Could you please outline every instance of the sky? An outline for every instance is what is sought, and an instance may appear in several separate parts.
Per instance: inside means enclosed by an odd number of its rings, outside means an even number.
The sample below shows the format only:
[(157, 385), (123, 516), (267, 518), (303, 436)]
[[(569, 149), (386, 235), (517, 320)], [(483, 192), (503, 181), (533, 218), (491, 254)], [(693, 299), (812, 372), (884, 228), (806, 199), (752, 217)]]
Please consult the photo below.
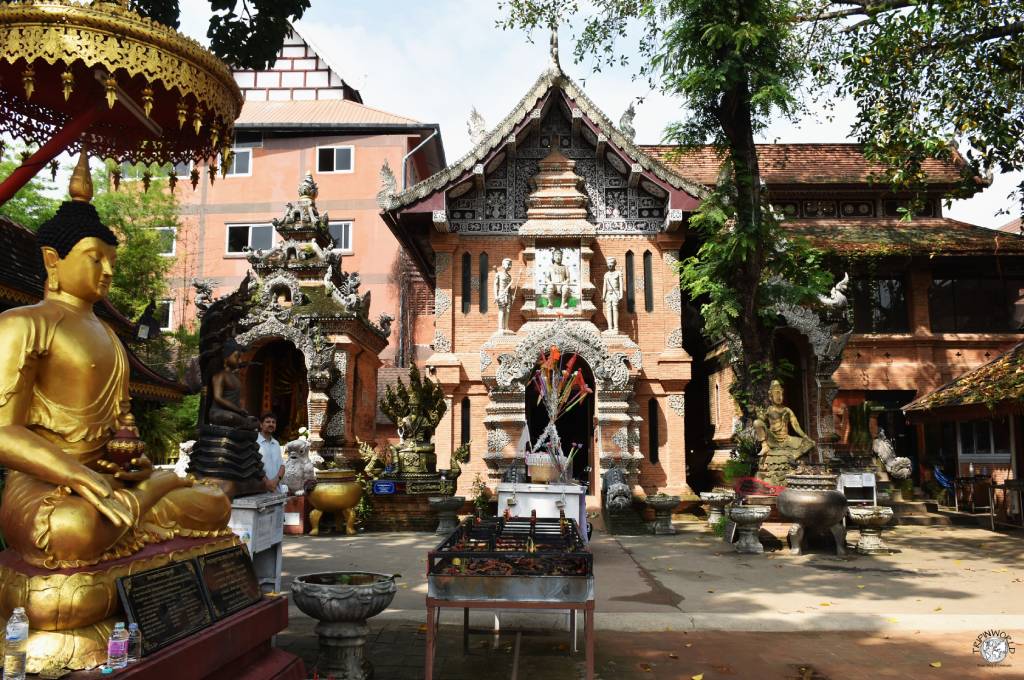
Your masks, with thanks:
[[(519, 31), (504, 31), (495, 25), (502, 15), (495, 0), (311, 0), (312, 5), (296, 27), (349, 84), (359, 89), (366, 105), (429, 123), (439, 123), (449, 164), (462, 157), (470, 148), (466, 125), (471, 109), (475, 106), (490, 128), (497, 125), (527, 91), (548, 64), (548, 33), (538, 32), (531, 37)], [(633, 65), (593, 72), (591, 63), (574, 64), (572, 58), (572, 31), (570, 26), (559, 33), (562, 69), (584, 88), (591, 100), (614, 122), (634, 99), (640, 99), (634, 123), (639, 144), (660, 143), (665, 125), (685, 115), (678, 100), (651, 91), (646, 82), (633, 79)], [(854, 106), (843, 101), (830, 113), (817, 109), (797, 124), (781, 120), (772, 124), (759, 142), (848, 142)], [(1008, 222), (1015, 215), (996, 214), (1011, 207), (1006, 196), (1024, 174), (996, 175), (992, 186), (972, 199), (955, 202), (945, 215), (991, 228)], [(205, 44), (210, 0), (182, 0), (182, 32)], [(635, 45), (625, 42), (621, 50), (636, 61)]]

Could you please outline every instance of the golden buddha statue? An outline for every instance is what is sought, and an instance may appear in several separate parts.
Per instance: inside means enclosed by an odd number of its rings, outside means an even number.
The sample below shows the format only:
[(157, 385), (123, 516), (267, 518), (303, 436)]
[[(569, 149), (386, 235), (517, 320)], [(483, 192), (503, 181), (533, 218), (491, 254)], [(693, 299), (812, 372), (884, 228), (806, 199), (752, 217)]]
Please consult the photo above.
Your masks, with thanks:
[[(70, 638), (29, 641), (29, 667), (40, 665), (40, 649), (57, 650), (55, 664), (81, 668), (99, 663), (105, 630), (101, 620), (117, 613), (115, 577), (139, 569), (139, 565), (126, 565), (124, 559), (149, 545), (178, 537), (229, 536), (230, 502), (219, 488), (181, 479), (171, 471), (156, 471), (144, 453), (126, 461), (105, 450), (114, 433), (132, 428), (129, 392), (129, 366), (126, 353), (115, 333), (95, 315), (92, 307), (110, 291), (118, 238), (102, 223), (90, 201), (92, 191), (84, 152), (71, 182), (72, 201), (63, 203), (54, 217), (40, 227), (37, 235), (46, 272), (45, 300), (35, 305), (15, 308), (0, 314), (0, 462), (8, 471), (0, 512), (0, 526), (9, 548), (0, 571), (0, 597), (5, 609), (25, 603), (33, 632), (66, 631)], [(78, 594), (46, 600), (38, 579), (43, 570), (59, 570), (68, 580), (78, 576)], [(111, 570), (83, 568), (113, 562), (120, 566)], [(97, 587), (98, 596), (86, 595)]]
[[(783, 485), (787, 476), (795, 469), (797, 461), (814, 447), (814, 443), (801, 428), (794, 412), (783, 404), (783, 389), (779, 380), (773, 380), (769, 388), (769, 406), (763, 411), (763, 418), (759, 418), (754, 421), (754, 427), (757, 438), (761, 443), (758, 477), (771, 484)], [(790, 427), (795, 434), (790, 435)]]

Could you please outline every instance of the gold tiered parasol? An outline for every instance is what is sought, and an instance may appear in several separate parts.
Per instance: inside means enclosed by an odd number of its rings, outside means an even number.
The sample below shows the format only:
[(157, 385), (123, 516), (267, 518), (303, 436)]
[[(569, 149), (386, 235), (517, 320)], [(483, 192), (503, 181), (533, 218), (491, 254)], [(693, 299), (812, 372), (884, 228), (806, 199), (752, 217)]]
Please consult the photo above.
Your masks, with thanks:
[(240, 112), (243, 99), (229, 68), (201, 45), (170, 28), (127, 9), (125, 0), (96, 0), (89, 5), (65, 0), (25, 0), (18, 2), (0, 2), (0, 132), (41, 148), (0, 186), (0, 204), (7, 200), (48, 162), (64, 150), (74, 151), (86, 143), (91, 153), (121, 162), (169, 164), (207, 159), (230, 148), (233, 122)]

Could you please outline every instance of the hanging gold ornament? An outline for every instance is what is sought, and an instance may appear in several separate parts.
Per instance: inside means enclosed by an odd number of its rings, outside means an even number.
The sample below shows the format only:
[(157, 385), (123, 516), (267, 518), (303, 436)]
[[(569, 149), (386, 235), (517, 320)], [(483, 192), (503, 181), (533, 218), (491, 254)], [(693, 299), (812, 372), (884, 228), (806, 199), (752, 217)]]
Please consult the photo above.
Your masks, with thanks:
[(202, 127), (202, 121), (203, 111), (201, 106), (197, 105), (193, 113), (192, 121), (194, 130), (196, 135), (199, 135)]
[(224, 147), (221, 154), (222, 164), (222, 176), (226, 177), (230, 168), (231, 168), (233, 161), (234, 153), (232, 149), (228, 147)]
[(116, 89), (117, 85), (116, 80), (113, 75), (108, 75), (103, 81), (105, 92), (106, 100), (108, 104), (108, 108), (112, 109), (117, 100), (117, 96)]
[(176, 176), (174, 167), (172, 166), (168, 173), (168, 183), (171, 193), (173, 194), (175, 190), (176, 185), (178, 181), (178, 177)]
[(144, 188), (144, 192), (148, 192), (151, 182), (152, 176), (149, 170), (145, 170), (142, 176), (142, 183)]
[(192, 186), (194, 190), (196, 189), (200, 179), (200, 173), (197, 167), (194, 165), (190, 173), (190, 181)]
[(180, 130), (183, 126), (187, 118), (188, 107), (183, 100), (178, 103), (177, 108), (177, 118)]
[(22, 163), (25, 163), (32, 154), (28, 149), (24, 150), (20, 153), (20, 158)]
[(144, 112), (147, 118), (149, 117), (153, 107), (154, 93), (151, 87), (147, 86), (142, 91), (142, 96), (141, 96)]
[(49, 167), (51, 174), (51, 181), (55, 181), (57, 173), (59, 169), (59, 162), (55, 159), (49, 162)]
[(211, 186), (215, 183), (216, 176), (218, 171), (218, 167), (215, 162), (211, 163), (208, 170), (209, 178)]
[(120, 165), (116, 165), (111, 171), (111, 177), (113, 186), (115, 191), (118, 191), (120, 184), (122, 176), (122, 170)]
[(210, 134), (211, 142), (211, 146), (216, 149), (220, 136), (220, 132), (218, 124), (215, 121), (211, 126)]
[(61, 76), (63, 94), (66, 102), (68, 100), (73, 91), (74, 83), (74, 77), (71, 71), (67, 69)]
[(33, 66), (29, 65), (23, 72), (22, 79), (26, 95), (26, 99), (31, 99), (35, 89), (35, 72)]

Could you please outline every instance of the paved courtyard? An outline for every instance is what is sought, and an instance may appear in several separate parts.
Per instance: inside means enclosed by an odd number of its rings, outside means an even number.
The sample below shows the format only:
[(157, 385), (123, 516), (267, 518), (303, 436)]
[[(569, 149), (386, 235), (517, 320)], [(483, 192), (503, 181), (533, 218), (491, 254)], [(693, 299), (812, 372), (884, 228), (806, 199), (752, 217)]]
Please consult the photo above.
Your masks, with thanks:
[[(700, 524), (688, 522), (675, 537), (595, 535), (593, 545), (597, 594), (597, 664), (599, 678), (758, 678), (1001, 677), (1024, 678), (1024, 656), (997, 667), (984, 666), (971, 646), (980, 632), (1000, 628), (1024, 643), (1024, 534), (1001, 534), (974, 527), (899, 527), (886, 532), (888, 542), (903, 552), (885, 556), (837, 558), (822, 549), (800, 557), (779, 549), (760, 556), (740, 556)], [(287, 537), (285, 545), (285, 592), (294, 574), (349, 568), (403, 574), (392, 607), (372, 621), (373, 635), (367, 652), (381, 679), (422, 678), (426, 553), (439, 540), (429, 533), (397, 533), (336, 537)], [(565, 614), (501, 614), (502, 636), (473, 635), (468, 656), (462, 654), (460, 610), (444, 612), (436, 678), (511, 678), (517, 629), (527, 631), (520, 638), (518, 677), (534, 680), (582, 677), (582, 655), (570, 656)], [(302, 655), (310, 669), (316, 664), (314, 622), (292, 606), (290, 627), (277, 638), (279, 645)], [(474, 612), (473, 628), (491, 628), (494, 617), (488, 612)]]

